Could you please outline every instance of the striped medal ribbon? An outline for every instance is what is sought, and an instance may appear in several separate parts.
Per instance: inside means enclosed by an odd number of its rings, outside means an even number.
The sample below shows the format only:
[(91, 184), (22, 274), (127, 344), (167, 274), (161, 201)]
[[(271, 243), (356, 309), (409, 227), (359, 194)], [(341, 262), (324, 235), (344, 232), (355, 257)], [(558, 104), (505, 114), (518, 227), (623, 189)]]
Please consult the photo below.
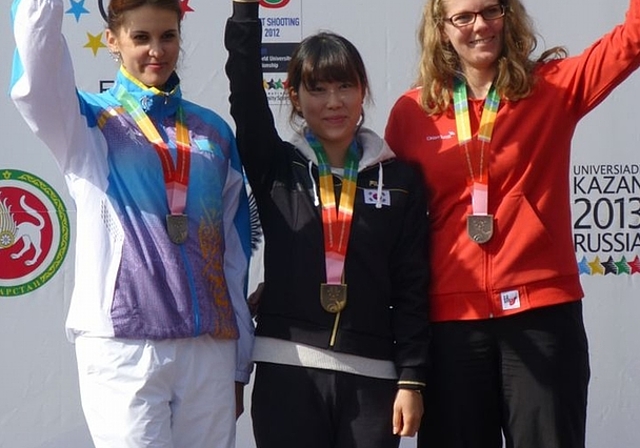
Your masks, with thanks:
[(456, 126), (459, 145), (464, 152), (464, 156), (469, 172), (469, 184), (471, 189), (472, 205), (472, 214), (467, 216), (467, 233), (472, 240), (480, 244), (488, 242), (493, 235), (494, 227), (493, 215), (488, 214), (488, 163), (485, 165), (485, 150), (490, 145), (500, 101), (496, 88), (492, 85), (485, 100), (478, 133), (480, 159), (478, 177), (474, 173), (469, 147), (473, 140), (471, 129), (466, 83), (457, 76), (454, 81), (454, 89), (453, 94)]
[[(167, 232), (171, 241), (176, 244), (182, 244), (186, 241), (188, 234), (188, 221), (187, 216), (184, 212), (186, 206), (190, 169), (190, 142), (189, 133), (185, 123), (184, 111), (181, 105), (178, 106), (176, 114), (176, 131), (177, 163), (174, 165), (168, 144), (163, 140), (154, 124), (138, 102), (121, 84), (116, 90), (115, 96), (125, 110), (133, 119), (143, 134), (154, 147), (160, 159), (162, 166), (168, 204), (170, 212), (166, 217)], [(150, 88), (156, 93), (161, 94), (162, 92), (154, 88)]]
[(327, 312), (338, 313), (345, 308), (347, 300), (347, 285), (343, 283), (343, 278), (346, 255), (352, 222), (357, 182), (359, 156), (357, 143), (355, 137), (348, 149), (345, 165), (339, 204), (336, 204), (333, 176), (324, 148), (311, 131), (307, 131), (305, 136), (309, 144), (316, 154), (318, 161), (320, 197), (322, 210), (322, 217), (325, 251), (326, 283), (321, 285), (320, 298), (323, 307)]

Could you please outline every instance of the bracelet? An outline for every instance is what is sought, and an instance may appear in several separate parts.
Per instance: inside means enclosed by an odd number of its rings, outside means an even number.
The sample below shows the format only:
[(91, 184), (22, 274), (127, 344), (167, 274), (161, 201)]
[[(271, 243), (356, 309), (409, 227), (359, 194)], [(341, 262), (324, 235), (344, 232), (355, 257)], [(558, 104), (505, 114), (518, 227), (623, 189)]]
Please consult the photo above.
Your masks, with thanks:
[(408, 388), (400, 388), (400, 390), (405, 390), (416, 393), (416, 394), (421, 395), (422, 395), (422, 391), (420, 389)]

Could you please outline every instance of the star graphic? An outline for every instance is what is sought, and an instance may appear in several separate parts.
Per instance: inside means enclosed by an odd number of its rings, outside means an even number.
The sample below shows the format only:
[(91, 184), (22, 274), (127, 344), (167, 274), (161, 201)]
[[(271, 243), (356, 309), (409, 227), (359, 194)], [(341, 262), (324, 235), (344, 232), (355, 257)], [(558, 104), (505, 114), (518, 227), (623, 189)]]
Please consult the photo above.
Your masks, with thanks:
[(180, 0), (180, 7), (182, 11), (183, 17), (188, 12), (194, 12), (194, 10), (190, 7), (189, 2), (191, 0)]
[(103, 34), (102, 32), (96, 35), (92, 35), (92, 34), (87, 32), (88, 42), (84, 46), (84, 48), (90, 48), (93, 52), (94, 56), (96, 56), (99, 48), (106, 48), (106, 45), (102, 43), (102, 38)]
[(593, 261), (588, 263), (591, 269), (592, 276), (593, 275), (599, 274), (603, 276), (605, 272), (600, 260), (598, 256), (596, 256), (596, 257)]
[(279, 89), (284, 89), (284, 87), (283, 83), (281, 79), (279, 79), (276, 83), (276, 88)]
[(631, 274), (640, 273), (640, 256), (636, 255), (636, 256), (633, 261), (629, 262), (628, 263), (630, 268), (630, 272)]
[(89, 14), (90, 12), (84, 6), (85, 0), (80, 0), (76, 1), (74, 0), (70, 0), (71, 4), (71, 8), (64, 13), (68, 14), (72, 14), (75, 16), (76, 22), (79, 22), (80, 18), (82, 14)]
[(620, 261), (615, 263), (617, 270), (618, 275), (626, 274), (630, 274), (630, 267), (624, 255)]
[(586, 255), (585, 257), (584, 255), (582, 259), (578, 264), (579, 270), (579, 274), (591, 275), (591, 270), (587, 261)]
[(271, 90), (276, 89), (276, 85), (274, 80), (272, 79), (268, 82), (269, 90)]
[(618, 274), (617, 267), (612, 257), (608, 257), (610, 258), (605, 262), (601, 264), (605, 267), (605, 275), (612, 274), (616, 275)]

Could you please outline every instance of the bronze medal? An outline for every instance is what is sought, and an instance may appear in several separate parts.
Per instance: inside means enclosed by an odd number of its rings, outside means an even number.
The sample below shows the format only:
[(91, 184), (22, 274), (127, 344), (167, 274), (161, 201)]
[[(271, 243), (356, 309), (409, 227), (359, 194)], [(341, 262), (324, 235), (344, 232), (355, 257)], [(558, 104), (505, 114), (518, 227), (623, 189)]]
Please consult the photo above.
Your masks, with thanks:
[(493, 215), (467, 215), (467, 231), (470, 238), (475, 242), (479, 244), (483, 244), (489, 241), (493, 237), (494, 224)]
[(347, 284), (330, 284), (322, 283), (320, 291), (320, 299), (323, 309), (328, 312), (336, 314), (340, 312), (345, 308), (347, 300)]
[(167, 230), (169, 238), (174, 244), (183, 244), (187, 240), (188, 232), (188, 222), (187, 215), (183, 214), (173, 214), (166, 217)]

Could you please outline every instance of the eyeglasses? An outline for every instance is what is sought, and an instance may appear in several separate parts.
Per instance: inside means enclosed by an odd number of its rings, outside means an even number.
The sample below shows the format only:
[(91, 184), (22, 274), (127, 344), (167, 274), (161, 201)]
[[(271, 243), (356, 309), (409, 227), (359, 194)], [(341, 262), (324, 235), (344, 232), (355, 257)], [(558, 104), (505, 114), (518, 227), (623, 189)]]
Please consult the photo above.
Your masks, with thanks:
[(447, 21), (456, 27), (465, 27), (474, 24), (479, 14), (486, 21), (491, 21), (496, 20), (504, 16), (506, 11), (504, 5), (500, 4), (496, 4), (488, 7), (478, 12), (462, 12), (445, 19)]

